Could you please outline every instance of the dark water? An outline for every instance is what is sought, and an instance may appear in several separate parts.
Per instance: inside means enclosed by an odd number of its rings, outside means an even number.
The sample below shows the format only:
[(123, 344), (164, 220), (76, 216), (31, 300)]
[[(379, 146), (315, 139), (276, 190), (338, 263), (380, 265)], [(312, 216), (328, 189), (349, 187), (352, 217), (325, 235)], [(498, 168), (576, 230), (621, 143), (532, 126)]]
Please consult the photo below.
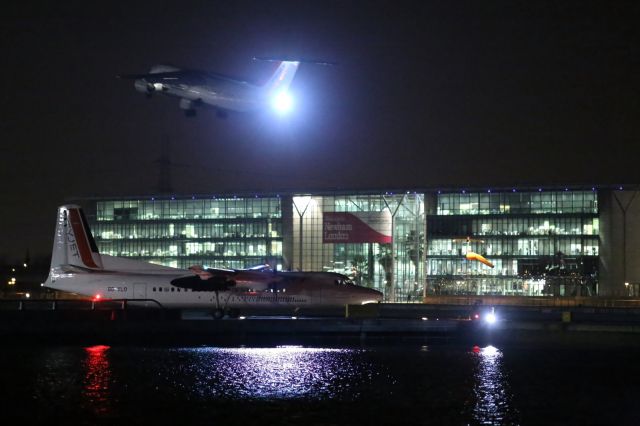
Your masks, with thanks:
[(621, 347), (473, 347), (443, 344), (427, 346), (405, 344), (391, 347), (312, 347), (290, 346), (258, 347), (57, 347), (2, 347), (0, 358), (2, 365), (0, 404), (3, 418), (18, 417), (14, 423), (125, 424), (293, 425), (338, 424), (506, 424), (613, 424), (640, 425), (640, 350)]

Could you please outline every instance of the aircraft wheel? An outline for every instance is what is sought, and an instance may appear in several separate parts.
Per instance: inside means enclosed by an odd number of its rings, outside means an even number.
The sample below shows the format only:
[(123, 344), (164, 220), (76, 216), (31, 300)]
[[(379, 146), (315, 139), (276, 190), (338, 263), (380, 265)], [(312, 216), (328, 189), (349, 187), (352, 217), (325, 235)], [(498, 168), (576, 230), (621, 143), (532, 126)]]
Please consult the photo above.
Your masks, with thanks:
[(213, 312), (213, 318), (216, 319), (222, 319), (224, 316), (224, 311), (221, 309), (215, 309)]
[(231, 318), (237, 318), (240, 316), (240, 312), (239, 309), (229, 309), (228, 312), (228, 316)]

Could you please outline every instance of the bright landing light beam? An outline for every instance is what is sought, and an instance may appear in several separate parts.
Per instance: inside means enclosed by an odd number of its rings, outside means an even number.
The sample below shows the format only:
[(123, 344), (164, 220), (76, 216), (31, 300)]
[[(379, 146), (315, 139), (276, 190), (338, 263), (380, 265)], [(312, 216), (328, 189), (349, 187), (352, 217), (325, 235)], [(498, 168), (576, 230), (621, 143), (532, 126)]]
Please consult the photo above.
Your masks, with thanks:
[(491, 308), (493, 309), (485, 316), (485, 321), (489, 324), (494, 324), (497, 320), (497, 318), (495, 312), (495, 308)]
[(292, 110), (293, 106), (293, 99), (289, 93), (283, 91), (278, 93), (273, 97), (272, 102), (272, 106), (275, 110), (277, 112), (281, 114), (285, 114)]

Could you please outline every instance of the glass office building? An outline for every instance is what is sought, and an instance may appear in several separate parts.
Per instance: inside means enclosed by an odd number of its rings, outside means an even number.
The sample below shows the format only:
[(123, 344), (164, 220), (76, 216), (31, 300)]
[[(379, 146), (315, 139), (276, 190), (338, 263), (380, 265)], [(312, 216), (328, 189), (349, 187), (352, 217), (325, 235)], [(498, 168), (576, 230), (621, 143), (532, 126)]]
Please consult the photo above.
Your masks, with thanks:
[[(286, 270), (333, 271), (348, 275), (359, 284), (382, 290), (387, 301), (416, 301), (427, 295), (517, 295), (521, 296), (564, 295), (593, 295), (598, 293), (599, 261), (601, 247), (599, 198), (597, 190), (509, 190), (495, 191), (456, 191), (317, 193), (291, 193), (278, 196), (239, 196), (90, 200), (85, 205), (101, 253), (183, 268), (197, 264), (215, 267), (242, 268), (267, 263)], [(330, 240), (326, 229), (343, 229), (331, 222), (336, 216), (347, 214), (363, 220), (373, 220), (384, 229), (375, 239)], [(494, 267), (468, 258), (469, 252), (483, 256)]]
[[(541, 296), (546, 295), (593, 295), (597, 293), (599, 240), (598, 194), (594, 191), (545, 191), (541, 189), (527, 192), (514, 191), (504, 192), (472, 192), (440, 193), (435, 196), (435, 214), (428, 216), (427, 282), (428, 294), (456, 294)], [(468, 252), (480, 254), (494, 264), (493, 269), (480, 262), (467, 260)]]
[(244, 268), (263, 263), (269, 258), (281, 262), (282, 255), (282, 220), (280, 199), (276, 197), (261, 197), (245, 198), (231, 197), (226, 198), (194, 199), (150, 199), (94, 201), (95, 212), (92, 230), (101, 253), (123, 257), (132, 257), (153, 263), (180, 268), (204, 264), (215, 267)]
[[(425, 271), (424, 265), (425, 225), (424, 194), (415, 192), (395, 194), (389, 192), (378, 194), (342, 194), (294, 196), (292, 200), (293, 208), (293, 238), (294, 268), (304, 270), (319, 270), (339, 272), (350, 276), (356, 283), (380, 290), (385, 294), (385, 300), (401, 301), (419, 300), (424, 295)], [(370, 215), (380, 214), (383, 221), (388, 222), (389, 243), (371, 242), (328, 242), (324, 235), (327, 223), (326, 214), (337, 212)]]

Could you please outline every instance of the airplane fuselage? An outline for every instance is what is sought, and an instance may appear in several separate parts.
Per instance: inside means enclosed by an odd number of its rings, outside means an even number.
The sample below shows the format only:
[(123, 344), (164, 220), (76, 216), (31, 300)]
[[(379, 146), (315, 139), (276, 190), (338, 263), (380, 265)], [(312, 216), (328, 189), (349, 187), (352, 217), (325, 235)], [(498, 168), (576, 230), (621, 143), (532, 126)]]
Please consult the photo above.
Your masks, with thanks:
[(173, 268), (130, 259), (100, 254), (81, 208), (75, 205), (59, 207), (49, 276), (43, 285), (48, 288), (73, 293), (97, 300), (127, 300), (139, 305), (178, 309), (209, 309), (219, 318), (224, 313), (237, 312), (245, 308), (277, 308), (332, 307), (381, 301), (383, 294), (372, 289), (355, 285), (344, 275), (327, 272), (276, 272), (264, 267), (238, 270), (232, 269), (206, 268), (197, 265), (186, 269)]
[(190, 113), (194, 113), (196, 107), (207, 106), (215, 108), (219, 111), (248, 112), (259, 110), (276, 103), (278, 109), (282, 110), (283, 106), (277, 104), (286, 92), (297, 70), (299, 62), (295, 61), (280, 61), (279, 66), (266, 83), (260, 86), (212, 72), (177, 68), (169, 65), (156, 65), (146, 74), (122, 75), (121, 78), (133, 78), (135, 90), (148, 94), (158, 93), (179, 98), (180, 102), (180, 108)]
[[(302, 273), (292, 279), (286, 273), (278, 273), (277, 277), (285, 277), (284, 280), (268, 282), (256, 280), (250, 277), (243, 278), (247, 281), (238, 280), (234, 286), (226, 290), (196, 289), (175, 285), (171, 281), (184, 278), (184, 274), (137, 274), (102, 271), (88, 273), (57, 269), (53, 269), (47, 287), (77, 294), (99, 300), (107, 300), (112, 299), (137, 301), (139, 305), (177, 309), (197, 308), (212, 309), (281, 308), (316, 308), (381, 301), (380, 293), (374, 290), (345, 283), (331, 275), (314, 277), (305, 277)], [(268, 273), (257, 272), (253, 275), (263, 274), (268, 277)]]
[(196, 84), (172, 83), (170, 79), (160, 83), (151, 83), (143, 79), (136, 80), (135, 87), (141, 91), (149, 93), (156, 92), (186, 100), (181, 103), (181, 109), (187, 109), (197, 106), (205, 105), (225, 110), (240, 112), (248, 112), (262, 108), (268, 101), (262, 90), (258, 87), (246, 82), (226, 79), (203, 74), (195, 78)]

